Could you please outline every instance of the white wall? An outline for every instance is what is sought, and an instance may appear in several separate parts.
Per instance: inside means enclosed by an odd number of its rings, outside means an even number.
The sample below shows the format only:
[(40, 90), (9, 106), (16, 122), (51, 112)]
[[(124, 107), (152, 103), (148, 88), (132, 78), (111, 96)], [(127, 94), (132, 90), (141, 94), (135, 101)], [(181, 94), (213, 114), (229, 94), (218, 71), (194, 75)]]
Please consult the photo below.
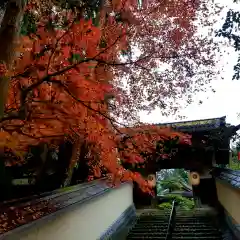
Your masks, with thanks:
[(218, 199), (221, 204), (224, 208), (229, 214), (233, 219), (234, 224), (240, 224), (240, 205), (239, 207), (240, 199), (240, 189), (237, 189), (232, 187), (228, 184), (221, 182), (217, 180), (216, 183), (216, 184)]
[(57, 215), (55, 219), (50, 222), (45, 222), (34, 226), (19, 234), (8, 236), (10, 237), (6, 239), (15, 240), (94, 240), (98, 239), (101, 235), (127, 208), (133, 204), (132, 184), (126, 183), (115, 189), (113, 189), (103, 195), (85, 203), (78, 206), (69, 211), (66, 211), (62, 213)]

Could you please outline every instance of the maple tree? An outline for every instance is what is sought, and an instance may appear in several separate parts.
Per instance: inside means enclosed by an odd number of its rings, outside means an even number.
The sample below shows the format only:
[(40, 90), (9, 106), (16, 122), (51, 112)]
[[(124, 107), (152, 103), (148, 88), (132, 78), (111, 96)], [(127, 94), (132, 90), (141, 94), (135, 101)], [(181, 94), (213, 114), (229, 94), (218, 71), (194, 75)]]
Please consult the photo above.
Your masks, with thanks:
[[(214, 74), (213, 69), (214, 60), (206, 40), (197, 38), (194, 34), (196, 28), (193, 23), (197, 13), (198, 3), (193, 4), (192, 1), (167, 1), (163, 3), (158, 1), (144, 2), (141, 7), (137, 2), (119, 0), (110, 2), (103, 6), (99, 12), (94, 14), (98, 16), (99, 21), (84, 15), (82, 11), (74, 9), (56, 10), (50, 15), (45, 13), (46, 8), (40, 8), (37, 4), (38, 15), (35, 19), (36, 28), (19, 39), (20, 45), (16, 50), (19, 54), (10, 69), (2, 65), (1, 75), (10, 78), (10, 86), (4, 116), (0, 118), (0, 146), (5, 147), (5, 151), (12, 149), (17, 154), (27, 151), (29, 145), (36, 145), (41, 142), (56, 145), (67, 139), (75, 142), (71, 166), (78, 160), (79, 152), (79, 141), (83, 140), (87, 142), (93, 157), (90, 163), (96, 176), (100, 176), (102, 166), (114, 176), (114, 180), (126, 180), (131, 179), (139, 183), (143, 190), (148, 190), (149, 186), (145, 180), (137, 173), (132, 172), (123, 168), (121, 161), (133, 163), (145, 161), (140, 152), (155, 152), (156, 141), (178, 137), (180, 141), (189, 144), (189, 136), (175, 132), (170, 129), (138, 123), (137, 112), (141, 110), (150, 110), (160, 105), (164, 111), (167, 101), (187, 92), (194, 82), (203, 83), (202, 75), (198, 76), (195, 70), (201, 66), (204, 73)], [(153, 70), (165, 62), (172, 68), (159, 73)], [(33, 0), (29, 2), (25, 11), (34, 10)], [(140, 52), (139, 56), (133, 53), (136, 49)], [(168, 104), (174, 110), (173, 101)], [(139, 125), (132, 127), (133, 121)], [(205, 56), (204, 52), (210, 53)]]
[[(126, 35), (127, 41), (127, 49), (122, 52), (122, 58), (114, 59), (112, 66), (116, 75), (114, 82), (122, 91), (124, 96), (120, 105), (116, 104), (111, 106), (111, 110), (116, 112), (127, 123), (135, 117), (139, 111), (150, 111), (156, 108), (160, 108), (162, 115), (176, 112), (182, 102), (178, 100), (183, 96), (191, 102), (192, 93), (204, 90), (210, 80), (214, 78), (217, 72), (213, 67), (215, 63), (215, 54), (214, 50), (218, 46), (207, 37), (201, 37), (197, 35), (197, 27), (194, 20), (202, 21), (199, 11), (205, 8), (205, 1), (143, 1), (142, 6), (136, 6), (129, 9), (124, 0), (121, 5), (116, 5), (113, 12), (109, 16), (111, 23), (120, 22), (127, 25)], [(205, 21), (200, 24), (207, 24), (207, 18), (205, 14)]]

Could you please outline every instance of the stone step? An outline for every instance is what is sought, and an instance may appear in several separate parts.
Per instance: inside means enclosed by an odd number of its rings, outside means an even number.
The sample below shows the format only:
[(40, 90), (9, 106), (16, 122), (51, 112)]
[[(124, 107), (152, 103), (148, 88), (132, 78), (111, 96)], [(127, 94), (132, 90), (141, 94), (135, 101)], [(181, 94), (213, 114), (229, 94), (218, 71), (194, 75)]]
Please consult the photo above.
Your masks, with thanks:
[[(177, 213), (175, 221), (175, 226), (174, 230), (172, 234), (172, 239), (178, 240), (182, 239), (197, 240), (221, 240), (221, 234), (217, 227), (212, 223), (212, 219), (211, 215), (206, 215), (201, 211), (192, 213), (188, 211), (182, 211)], [(166, 238), (170, 213), (165, 215), (161, 212), (148, 212), (146, 211), (139, 216), (134, 227), (130, 231), (127, 236), (127, 240), (131, 240), (150, 239), (154, 240), (157, 239), (161, 240)]]

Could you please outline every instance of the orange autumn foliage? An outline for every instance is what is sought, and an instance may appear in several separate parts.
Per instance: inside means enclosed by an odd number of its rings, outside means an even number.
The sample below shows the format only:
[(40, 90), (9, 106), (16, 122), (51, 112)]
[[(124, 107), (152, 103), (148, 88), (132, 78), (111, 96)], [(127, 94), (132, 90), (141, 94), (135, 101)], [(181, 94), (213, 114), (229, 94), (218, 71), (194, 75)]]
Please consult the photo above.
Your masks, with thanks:
[[(74, 139), (89, 127), (91, 131), (97, 127), (89, 125), (86, 121), (86, 117), (93, 118), (94, 110), (104, 113), (106, 110), (105, 104), (101, 104), (105, 96), (112, 88), (105, 79), (110, 77), (110, 72), (106, 72), (102, 71), (102, 76), (98, 70), (101, 66), (96, 67), (97, 63), (93, 58), (98, 55), (101, 51), (98, 47), (101, 35), (100, 29), (92, 25), (91, 21), (80, 20), (79, 23), (73, 24), (66, 30), (46, 31), (44, 27), (39, 27), (37, 33), (39, 37), (32, 39), (28, 36), (22, 38), (22, 45), (19, 50), (22, 56), (16, 60), (16, 66), (14, 70), (11, 74), (12, 78), (8, 101), (5, 112), (7, 117), (2, 120), (2, 127), (5, 132), (10, 133), (18, 134), (18, 149), (25, 150), (30, 145), (35, 145), (42, 141), (48, 142), (53, 140), (62, 141), (65, 136), (70, 136)], [(76, 52), (81, 52), (81, 63), (77, 64), (69, 61), (70, 57)], [(43, 48), (47, 45), (52, 48), (48, 51)], [(85, 55), (92, 60), (85, 60)], [(41, 57), (36, 56), (42, 51)], [(28, 115), (22, 118), (26, 111)], [(90, 109), (94, 109), (92, 114)], [(81, 50), (85, 46), (85, 50)], [(18, 115), (15, 119), (14, 115)]]
[[(178, 144), (191, 144), (191, 137), (185, 134), (178, 132), (173, 131), (171, 128), (162, 127), (151, 125), (143, 125), (138, 127), (127, 129), (122, 129), (122, 133), (123, 132), (127, 138), (124, 142), (125, 146), (124, 145), (120, 146), (123, 147), (123, 151), (121, 151), (121, 157), (126, 161), (131, 163), (135, 163), (144, 162), (144, 159), (141, 157), (140, 152), (147, 153), (154, 153), (156, 150), (156, 143), (162, 141), (166, 141), (170, 139), (178, 139)], [(162, 156), (166, 156), (164, 152), (162, 152)]]
[[(144, 161), (139, 150), (151, 153), (155, 151), (156, 141), (178, 136), (182, 142), (189, 137), (183, 134), (177, 133), (165, 128), (143, 125), (136, 128), (120, 128), (116, 118), (112, 117), (109, 108), (109, 96), (120, 96), (120, 101), (125, 97), (124, 93), (117, 88), (114, 81), (116, 75), (111, 63), (119, 63), (119, 51), (127, 49), (128, 41), (133, 35), (127, 35), (129, 25), (125, 22), (120, 23), (112, 18), (105, 19), (104, 14), (109, 11), (108, 7), (102, 10), (101, 26), (97, 27), (89, 20), (85, 20), (73, 12), (67, 12), (68, 25), (64, 28), (46, 28), (48, 19), (44, 16), (38, 24), (37, 33), (29, 36), (25, 36), (20, 39), (19, 55), (15, 62), (15, 67), (6, 73), (11, 79), (8, 101), (5, 110), (6, 116), (0, 121), (1, 133), (2, 138), (7, 137), (9, 142), (15, 142), (10, 144), (5, 141), (0, 142), (0, 146), (7, 146), (18, 152), (26, 151), (30, 145), (36, 145), (42, 142), (58, 144), (69, 138), (74, 142), (79, 139), (83, 139), (91, 145), (91, 149), (97, 160), (93, 167), (94, 174), (99, 177), (101, 173), (100, 169), (102, 166), (110, 172), (116, 181), (135, 180), (145, 191), (149, 190), (148, 184), (140, 175), (123, 168), (119, 160), (132, 163)], [(128, 1), (118, 1), (113, 1), (113, 6), (108, 6), (112, 9), (131, 9), (135, 5)], [(129, 137), (126, 143), (127, 147), (124, 151), (118, 151), (123, 134)]]

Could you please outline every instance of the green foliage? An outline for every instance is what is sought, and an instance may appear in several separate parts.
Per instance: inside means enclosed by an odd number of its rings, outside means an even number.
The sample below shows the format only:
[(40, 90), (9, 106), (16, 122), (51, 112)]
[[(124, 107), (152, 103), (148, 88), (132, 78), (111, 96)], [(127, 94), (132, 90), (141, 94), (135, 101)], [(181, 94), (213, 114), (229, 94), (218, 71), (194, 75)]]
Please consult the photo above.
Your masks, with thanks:
[(160, 173), (160, 179), (158, 179), (157, 184), (157, 192), (159, 196), (163, 190), (169, 189), (170, 193), (171, 191), (182, 190), (183, 188), (183, 184), (186, 185), (188, 185), (188, 172), (183, 169), (176, 169), (172, 170), (162, 170)]
[(188, 183), (189, 181), (188, 176), (188, 172), (183, 169), (175, 169), (174, 174), (175, 174), (180, 177), (183, 181), (184, 180), (185, 183)]
[(177, 178), (171, 178), (173, 179), (169, 179), (161, 181), (161, 185), (163, 189), (169, 189), (170, 193), (172, 191), (178, 190), (182, 190), (182, 186), (180, 182)]
[(170, 204), (170, 207), (173, 201), (174, 200), (175, 200), (178, 207), (185, 210), (190, 210), (194, 209), (195, 205), (193, 200), (192, 199), (188, 199), (188, 198), (173, 194), (170, 194), (165, 197), (169, 200), (168, 201), (167, 203), (163, 203), (158, 206), (158, 208), (163, 209), (168, 209)]
[[(221, 29), (216, 32), (216, 36), (225, 38), (229, 40), (233, 45), (234, 48), (236, 52), (240, 52), (240, 39), (239, 35), (240, 23), (240, 13), (239, 11), (235, 11), (231, 9), (227, 12), (227, 13), (225, 21)], [(234, 74), (232, 78), (234, 80), (239, 80), (240, 78), (240, 56), (239, 54), (238, 59), (236, 64), (234, 67)], [(236, 0), (233, 2), (237, 2)]]
[(36, 20), (33, 14), (29, 12), (26, 12), (23, 17), (21, 27), (20, 33), (25, 36), (30, 34), (32, 33), (36, 33), (37, 28), (36, 24)]
[(164, 189), (163, 188), (160, 182), (158, 182), (156, 183), (157, 195), (161, 194)]
[(72, 54), (70, 59), (69, 57), (69, 61), (70, 63), (79, 62), (82, 60), (83, 60), (83, 59), (80, 54)]
[(93, 25), (95, 26), (99, 26), (100, 20), (100, 16), (101, 0), (89, 0), (75, 1), (63, 0), (59, 0), (55, 2), (56, 6), (60, 7), (62, 9), (70, 9), (74, 11), (77, 9), (80, 13), (81, 12), (86, 20), (92, 19)]
[(158, 208), (161, 210), (168, 210), (169, 208), (169, 211), (172, 207), (172, 203), (168, 202), (164, 203), (163, 203), (159, 205), (158, 204)]
[[(175, 169), (173, 170), (162, 170), (160, 173), (161, 180), (157, 182), (157, 189), (158, 195), (162, 192), (167, 189), (169, 189), (169, 192), (173, 191), (182, 190), (183, 188), (183, 183), (187, 185), (188, 183), (188, 172), (183, 169)], [(168, 194), (163, 198), (167, 199), (167, 202), (160, 204), (158, 207), (163, 210), (163, 209), (167, 209), (171, 208), (172, 201), (175, 200), (177, 205), (181, 208), (185, 210), (189, 210), (193, 209), (195, 205), (193, 200), (182, 196), (177, 194)]]
[(234, 170), (240, 170), (240, 162), (235, 160), (232, 158), (230, 158), (229, 165), (228, 163), (227, 168)]
[[(94, 26), (99, 26), (100, 20), (100, 11), (101, 1), (99, 0), (95, 0), (91, 1), (87, 0), (81, 1), (80, 2), (76, 1), (60, 0), (54, 2), (55, 6), (57, 7), (60, 12), (62, 8), (63, 9), (70, 9), (75, 10), (79, 8), (80, 11), (83, 12), (84, 18), (87, 20), (92, 19), (92, 22)], [(30, 34), (32, 33), (36, 33), (37, 27), (37, 20), (33, 13), (29, 12), (31, 11), (26, 11), (23, 17), (21, 25), (21, 34), (25, 36)], [(46, 26), (47, 29), (59, 28), (63, 28), (68, 26), (70, 21), (62, 19), (64, 20), (63, 21), (60, 25), (55, 23), (54, 20), (49, 20)], [(49, 13), (53, 10), (49, 9)]]
[(227, 168), (234, 170), (240, 170), (240, 164), (238, 163), (230, 163), (231, 164), (227, 165)]
[(233, 170), (240, 170), (240, 161), (238, 159), (238, 153), (240, 150), (240, 143), (238, 138), (235, 143), (235, 145), (236, 146), (232, 147), (231, 152), (232, 152), (231, 156), (229, 160), (229, 164), (226, 167)]
[(179, 179), (185, 182), (186, 183), (188, 183), (188, 172), (186, 170), (182, 169), (165, 169), (161, 170), (157, 175), (161, 177), (157, 180), (165, 180), (175, 178), (175, 179)]

